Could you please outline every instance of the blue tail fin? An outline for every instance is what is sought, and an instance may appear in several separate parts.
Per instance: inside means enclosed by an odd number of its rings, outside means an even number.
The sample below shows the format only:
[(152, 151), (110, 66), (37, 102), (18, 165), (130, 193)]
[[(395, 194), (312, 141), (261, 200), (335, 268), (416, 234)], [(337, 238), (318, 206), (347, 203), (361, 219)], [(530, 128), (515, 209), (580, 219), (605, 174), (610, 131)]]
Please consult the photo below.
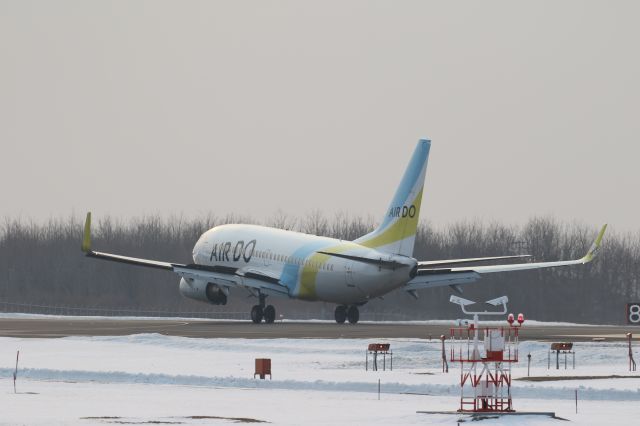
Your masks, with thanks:
[(358, 244), (385, 252), (407, 256), (412, 256), (419, 217), (427, 163), (431, 144), (429, 140), (420, 139), (394, 197), (381, 223), (376, 230), (356, 240)]

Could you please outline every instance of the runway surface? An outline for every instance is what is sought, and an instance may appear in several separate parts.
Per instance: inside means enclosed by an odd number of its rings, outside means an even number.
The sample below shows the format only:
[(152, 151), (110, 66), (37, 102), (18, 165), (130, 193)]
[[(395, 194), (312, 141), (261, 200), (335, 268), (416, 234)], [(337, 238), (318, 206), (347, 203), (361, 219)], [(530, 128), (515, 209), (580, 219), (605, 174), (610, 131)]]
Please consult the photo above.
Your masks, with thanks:
[[(52, 338), (71, 336), (116, 336), (145, 333), (157, 333), (165, 335), (204, 338), (398, 338), (430, 338), (437, 339), (441, 335), (448, 336), (451, 325), (415, 323), (375, 323), (367, 322), (354, 325), (307, 321), (301, 322), (286, 322), (270, 324), (256, 324), (240, 321), (160, 319), (100, 319), (85, 318), (77, 319), (68, 317), (54, 318), (0, 318), (0, 336), (11, 337)], [(558, 341), (591, 341), (595, 339), (603, 339), (607, 341), (618, 341), (626, 339), (626, 333), (638, 330), (630, 326), (551, 325), (528, 324), (526, 323), (520, 331), (521, 340)]]

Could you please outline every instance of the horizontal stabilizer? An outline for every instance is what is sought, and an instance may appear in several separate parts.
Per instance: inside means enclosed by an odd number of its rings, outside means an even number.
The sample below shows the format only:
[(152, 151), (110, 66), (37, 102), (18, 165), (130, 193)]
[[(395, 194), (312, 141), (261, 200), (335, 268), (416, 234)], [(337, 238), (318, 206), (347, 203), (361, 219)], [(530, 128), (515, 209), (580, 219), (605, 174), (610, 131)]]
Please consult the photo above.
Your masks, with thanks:
[(402, 263), (390, 260), (385, 260), (381, 258), (371, 258), (359, 256), (328, 252), (322, 251), (318, 251), (318, 253), (323, 254), (330, 256), (337, 257), (359, 262), (378, 265), (378, 266), (387, 268), (391, 268), (408, 267), (409, 265)]

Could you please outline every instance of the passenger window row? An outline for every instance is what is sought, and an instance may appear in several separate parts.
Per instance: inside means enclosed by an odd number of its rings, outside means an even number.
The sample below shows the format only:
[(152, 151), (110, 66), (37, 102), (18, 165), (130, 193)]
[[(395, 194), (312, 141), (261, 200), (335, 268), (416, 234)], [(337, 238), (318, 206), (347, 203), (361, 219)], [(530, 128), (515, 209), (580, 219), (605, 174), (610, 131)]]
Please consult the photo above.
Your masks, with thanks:
[(267, 251), (256, 250), (255, 255), (260, 258), (271, 260), (278, 262), (293, 264), (315, 268), (319, 270), (333, 271), (333, 264), (316, 262), (295, 257), (291, 256), (286, 256), (279, 254), (274, 253)]

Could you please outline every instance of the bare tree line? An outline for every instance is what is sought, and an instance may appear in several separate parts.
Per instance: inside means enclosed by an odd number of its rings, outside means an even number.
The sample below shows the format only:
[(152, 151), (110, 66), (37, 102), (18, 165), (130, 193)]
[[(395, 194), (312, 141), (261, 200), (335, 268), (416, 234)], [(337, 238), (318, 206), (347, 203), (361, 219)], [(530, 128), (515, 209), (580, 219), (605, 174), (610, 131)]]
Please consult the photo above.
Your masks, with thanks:
[[(208, 306), (183, 298), (178, 291), (178, 279), (173, 273), (88, 259), (80, 251), (82, 220), (74, 216), (64, 219), (54, 219), (42, 224), (6, 217), (0, 231), (0, 302), (51, 304), (64, 306), (146, 310), (161, 307), (174, 311), (212, 310), (245, 311), (256, 302), (241, 290), (233, 290), (227, 307)], [(640, 273), (640, 234), (620, 234), (608, 231), (598, 259), (590, 265), (546, 270), (495, 274), (463, 288), (465, 297), (480, 301), (506, 294), (511, 299), (510, 308), (531, 318), (549, 321), (568, 321), (588, 323), (625, 323), (625, 303), (640, 301), (638, 277)], [(536, 261), (577, 258), (586, 252), (596, 234), (596, 227), (564, 222), (548, 217), (534, 217), (522, 226), (509, 226), (498, 223), (460, 222), (441, 227), (420, 223), (413, 256), (421, 260), (474, 257), (525, 253), (533, 255)], [(214, 226), (229, 223), (258, 223), (249, 217), (230, 215), (220, 217), (212, 214), (197, 218), (147, 216), (126, 222), (109, 217), (101, 218), (93, 227), (93, 245), (101, 250), (180, 263), (191, 263), (191, 248), (202, 232)], [(372, 314), (382, 313), (397, 319), (459, 318), (458, 308), (448, 303), (451, 287), (420, 291), (420, 297), (417, 301), (400, 290), (370, 302), (361, 311)], [(279, 212), (264, 222), (265, 225), (348, 240), (352, 240), (371, 231), (376, 223), (372, 218), (353, 217), (344, 212), (328, 218), (319, 211), (314, 211), (303, 218), (295, 218)], [(303, 317), (332, 318), (333, 305), (277, 299), (272, 302), (289, 318)]]

